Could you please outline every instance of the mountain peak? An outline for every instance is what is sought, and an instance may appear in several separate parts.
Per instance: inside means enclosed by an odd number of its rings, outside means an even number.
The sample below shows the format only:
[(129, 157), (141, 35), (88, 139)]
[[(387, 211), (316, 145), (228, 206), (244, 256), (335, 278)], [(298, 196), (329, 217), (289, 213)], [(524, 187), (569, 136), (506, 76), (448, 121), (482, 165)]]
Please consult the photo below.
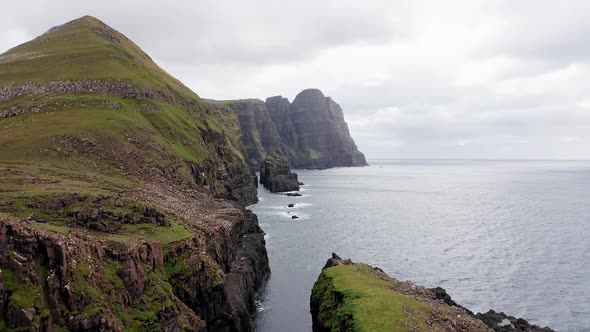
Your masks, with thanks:
[(172, 89), (194, 99), (197, 95), (159, 67), (142, 49), (131, 40), (99, 19), (86, 15), (52, 28), (42, 35), (30, 41), (20, 45), (0, 55), (0, 86), (9, 84), (37, 82), (62, 81), (115, 80), (124, 80), (137, 86), (154, 88), (158, 90), (167, 90)]
[(323, 98), (325, 97), (321, 90), (316, 88), (307, 88), (309, 89), (305, 89), (299, 93), (296, 97), (308, 97)]

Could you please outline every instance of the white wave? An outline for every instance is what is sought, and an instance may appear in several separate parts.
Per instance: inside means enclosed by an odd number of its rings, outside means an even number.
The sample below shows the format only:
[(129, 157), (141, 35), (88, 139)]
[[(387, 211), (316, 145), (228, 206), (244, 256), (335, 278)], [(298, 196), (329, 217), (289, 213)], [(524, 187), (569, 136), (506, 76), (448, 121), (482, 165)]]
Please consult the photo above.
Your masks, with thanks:
[(256, 300), (256, 311), (259, 312), (265, 312), (270, 310), (271, 308), (270, 304), (268, 302)]

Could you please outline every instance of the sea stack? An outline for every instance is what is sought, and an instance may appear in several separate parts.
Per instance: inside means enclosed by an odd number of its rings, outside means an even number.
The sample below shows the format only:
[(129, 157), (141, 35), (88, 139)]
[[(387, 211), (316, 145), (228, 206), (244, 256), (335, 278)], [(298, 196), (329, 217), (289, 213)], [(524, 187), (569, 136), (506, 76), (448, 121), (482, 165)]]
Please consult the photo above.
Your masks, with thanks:
[(277, 152), (270, 152), (265, 159), (260, 174), (260, 183), (272, 192), (280, 192), (297, 191), (300, 189), (297, 174), (291, 172), (289, 163), (284, 156)]

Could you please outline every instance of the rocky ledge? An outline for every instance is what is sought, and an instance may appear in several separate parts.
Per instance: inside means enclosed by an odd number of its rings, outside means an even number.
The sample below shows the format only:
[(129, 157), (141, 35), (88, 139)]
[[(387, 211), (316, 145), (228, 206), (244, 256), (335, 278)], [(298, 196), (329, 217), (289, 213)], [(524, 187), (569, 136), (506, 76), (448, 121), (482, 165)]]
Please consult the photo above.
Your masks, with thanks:
[(406, 281), (400, 281), (390, 277), (378, 268), (342, 259), (334, 253), (326, 264), (313, 287), (310, 303), (314, 331), (320, 332), (327, 331), (454, 331), (477, 332), (481, 331), (492, 332), (548, 332), (553, 330), (529, 324), (526, 320), (516, 318), (492, 311), (484, 314), (479, 313), (475, 315), (470, 311), (454, 302), (444, 289), (440, 288), (429, 289)]
[(260, 174), (260, 183), (272, 192), (279, 192), (298, 191), (300, 188), (300, 184), (297, 177), (297, 174), (291, 172), (288, 160), (283, 156), (275, 151), (267, 155), (262, 166)]

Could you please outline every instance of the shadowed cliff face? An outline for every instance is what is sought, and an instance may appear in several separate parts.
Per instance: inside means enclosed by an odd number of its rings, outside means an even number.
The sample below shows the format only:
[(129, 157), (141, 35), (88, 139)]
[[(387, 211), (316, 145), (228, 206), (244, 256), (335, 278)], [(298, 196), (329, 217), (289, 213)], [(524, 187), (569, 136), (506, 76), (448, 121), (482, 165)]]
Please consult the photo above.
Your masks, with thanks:
[(260, 100), (244, 100), (231, 103), (230, 107), (237, 112), (241, 128), (242, 138), (250, 163), (256, 166), (265, 158), (267, 151), (276, 150), (286, 154), (287, 150), (267, 109), (264, 102)]
[(365, 166), (366, 162), (364, 155), (359, 151), (350, 134), (348, 126), (344, 120), (343, 112), (339, 105), (330, 98), (326, 98), (319, 89), (307, 89), (298, 94), (290, 107), (289, 118), (292, 125), (296, 143), (294, 152), (291, 158), (294, 167), (303, 168), (325, 168), (343, 166)]
[(299, 168), (314, 168), (318, 169), (345, 166), (363, 166), (367, 165), (364, 155), (360, 152), (351, 136), (340, 106), (330, 98), (324, 96), (320, 90), (314, 89), (307, 89), (298, 94), (292, 104), (287, 99), (280, 96), (269, 97), (264, 103), (258, 100), (252, 99), (232, 101), (207, 101), (212, 105), (233, 110), (238, 113), (240, 122), (241, 134), (250, 162), (255, 168), (259, 168), (268, 152), (277, 150), (287, 157), (292, 167)]

